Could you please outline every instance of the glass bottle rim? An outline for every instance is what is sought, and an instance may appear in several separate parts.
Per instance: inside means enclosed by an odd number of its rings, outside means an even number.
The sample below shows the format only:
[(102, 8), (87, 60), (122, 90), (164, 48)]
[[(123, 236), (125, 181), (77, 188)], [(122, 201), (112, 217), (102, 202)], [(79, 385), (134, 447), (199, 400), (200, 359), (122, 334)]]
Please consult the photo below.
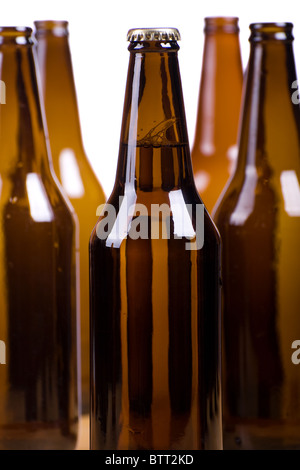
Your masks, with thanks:
[(294, 26), (292, 22), (261, 22), (257, 23), (252, 23), (249, 25), (250, 33), (249, 42), (258, 42), (266, 40), (285, 41), (292, 41), (294, 38), (292, 32)]
[(68, 30), (69, 24), (70, 23), (66, 20), (35, 20), (33, 23), (35, 27), (35, 35), (38, 36), (46, 35), (59, 36), (57, 37), (63, 36), (67, 36), (69, 32)]
[(32, 28), (27, 26), (0, 26), (0, 36), (5, 37), (18, 37), (24, 36), (29, 38), (32, 33)]
[(226, 33), (237, 33), (240, 31), (239, 26), (239, 17), (233, 16), (212, 16), (204, 18), (204, 33), (215, 33), (219, 32)]
[(32, 45), (33, 41), (32, 40), (32, 33), (33, 31), (31, 27), (25, 26), (0, 26), (0, 45), (6, 44), (6, 45), (10, 44), (19, 45)]

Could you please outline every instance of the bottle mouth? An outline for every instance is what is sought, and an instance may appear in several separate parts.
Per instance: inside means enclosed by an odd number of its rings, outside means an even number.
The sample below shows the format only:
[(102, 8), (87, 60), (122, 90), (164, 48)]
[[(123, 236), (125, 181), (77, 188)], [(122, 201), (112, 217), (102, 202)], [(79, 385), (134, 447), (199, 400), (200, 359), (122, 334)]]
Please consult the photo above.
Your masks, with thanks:
[(32, 33), (32, 29), (31, 27), (23, 26), (4, 26), (0, 27), (0, 44), (9, 43), (18, 44), (22, 45), (23, 44), (32, 44), (32, 38), (31, 40)]
[(40, 37), (47, 35), (58, 36), (56, 37), (68, 36), (69, 32), (68, 28), (69, 26), (69, 22), (64, 20), (36, 20), (35, 22), (34, 20), (35, 31), (35, 35), (37, 38)]
[(240, 29), (239, 28), (239, 18), (237, 17), (205, 17), (204, 20), (205, 25), (204, 28), (204, 33), (239, 33)]
[(289, 22), (275, 23), (254, 23), (250, 24), (249, 28), (250, 30), (250, 34), (249, 41), (252, 42), (271, 41), (269, 40), (278, 41), (293, 41), (294, 37), (292, 32), (293, 28), (293, 23)]

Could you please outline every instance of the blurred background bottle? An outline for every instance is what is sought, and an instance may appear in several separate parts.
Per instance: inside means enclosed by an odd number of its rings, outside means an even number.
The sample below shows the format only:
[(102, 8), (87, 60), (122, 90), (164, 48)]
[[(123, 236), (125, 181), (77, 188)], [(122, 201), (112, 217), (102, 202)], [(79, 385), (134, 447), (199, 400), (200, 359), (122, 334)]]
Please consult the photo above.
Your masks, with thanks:
[(48, 21), (34, 21), (35, 31), (37, 56), (44, 100), (45, 110), (54, 170), (79, 219), (80, 275), (80, 303), (81, 325), (81, 372), (82, 394), (82, 411), (84, 415), (88, 414), (90, 389), (89, 374), (89, 289), (88, 249), (90, 234), (97, 220), (96, 211), (97, 207), (105, 201), (105, 195), (84, 151), (82, 139), (76, 93), (69, 42), (68, 21)]
[(5, 100), (1, 99), (0, 110), (0, 214), (1, 226), (0, 249), (0, 330), (1, 340), (5, 345), (6, 363), (0, 365), (0, 449), (75, 449), (78, 430), (77, 325), (79, 318), (76, 284), (77, 280), (76, 250), (77, 231), (76, 217), (71, 206), (61, 193), (52, 169), (44, 129), (32, 47), (31, 28), (1, 27), (0, 32), (0, 77), (5, 86)]
[[(107, 228), (107, 218), (102, 214), (92, 234), (90, 245), (91, 299), (91, 361), (92, 367), (91, 388), (91, 449), (220, 449), (222, 445), (220, 364), (220, 238), (214, 224), (206, 211), (194, 185), (177, 53), (179, 31), (171, 29), (131, 30), (128, 34), (130, 55), (117, 171), (114, 189), (104, 210), (117, 214)], [(203, 247), (201, 241), (202, 229), (205, 237)]]
[(237, 154), (237, 138), (243, 75), (239, 36), (238, 18), (232, 17), (209, 17), (204, 20), (205, 24), (204, 32), (205, 36), (198, 106), (194, 141), (192, 151), (192, 160), (194, 176), (197, 189), (210, 214), (235, 166)]
[(300, 370), (292, 361), (293, 343), (300, 338), (300, 318), (299, 314), (300, 296), (299, 282), (300, 274), (299, 248), (300, 230), (300, 161), (299, 157), (300, 123), (299, 99), (292, 103), (297, 81), (293, 50), (292, 23), (264, 23), (250, 25), (250, 52), (244, 96), (237, 168), (228, 188), (213, 215), (221, 234), (223, 245), (223, 290), (224, 294), (223, 335), (224, 449), (300, 449)]

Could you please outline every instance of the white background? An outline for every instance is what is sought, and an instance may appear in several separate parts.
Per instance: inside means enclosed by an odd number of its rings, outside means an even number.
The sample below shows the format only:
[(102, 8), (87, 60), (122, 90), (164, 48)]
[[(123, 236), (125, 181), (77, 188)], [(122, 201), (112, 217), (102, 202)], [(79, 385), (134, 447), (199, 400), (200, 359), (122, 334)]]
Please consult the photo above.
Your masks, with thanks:
[(121, 0), (50, 0), (12, 0), (1, 3), (0, 26), (33, 26), (33, 21), (51, 19), (69, 21), (70, 43), (84, 145), (89, 159), (108, 197), (113, 185), (118, 155), (121, 121), (129, 55), (126, 34), (129, 29), (135, 27), (177, 27), (181, 34), (179, 58), (190, 144), (193, 143), (203, 51), (203, 20), (205, 16), (238, 16), (240, 20), (240, 38), (243, 66), (246, 67), (249, 50), (249, 24), (253, 22), (272, 21), (291, 21), (294, 25), (294, 47), (296, 63), (300, 65), (300, 0), (157, 0), (146, 1), (136, 0), (127, 1)]

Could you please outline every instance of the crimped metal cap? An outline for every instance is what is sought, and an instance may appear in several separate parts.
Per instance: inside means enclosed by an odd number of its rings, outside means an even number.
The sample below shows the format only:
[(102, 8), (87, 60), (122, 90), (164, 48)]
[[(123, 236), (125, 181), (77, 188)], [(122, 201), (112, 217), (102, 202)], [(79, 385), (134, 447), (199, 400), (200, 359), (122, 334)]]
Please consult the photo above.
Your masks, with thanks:
[(181, 39), (180, 34), (177, 28), (141, 28), (137, 29), (130, 29), (127, 34), (127, 40), (131, 42), (152, 41), (177, 41)]

